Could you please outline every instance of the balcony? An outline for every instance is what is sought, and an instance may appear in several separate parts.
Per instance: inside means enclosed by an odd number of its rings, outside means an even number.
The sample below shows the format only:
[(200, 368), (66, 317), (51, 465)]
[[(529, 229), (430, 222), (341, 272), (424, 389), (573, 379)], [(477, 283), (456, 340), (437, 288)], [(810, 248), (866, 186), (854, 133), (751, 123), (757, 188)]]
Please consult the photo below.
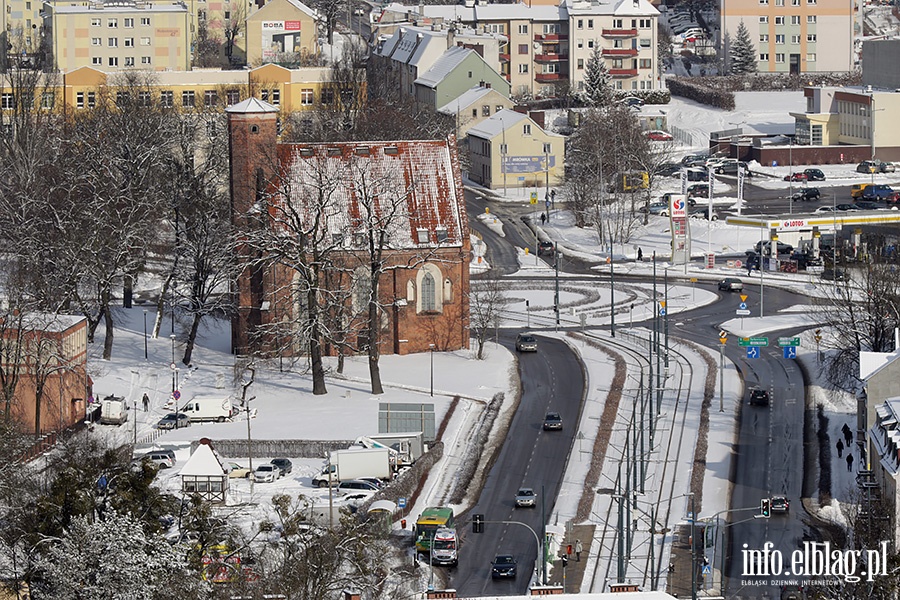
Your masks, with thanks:
[[(534, 34), (534, 41), (544, 43), (556, 43), (560, 41), (568, 40), (568, 35), (563, 33), (556, 33), (554, 34)], [(636, 29), (635, 34), (636, 36)]]
[(506, 62), (506, 63), (510, 62), (510, 56), (507, 52), (506, 54), (503, 53), (499, 54), (499, 55), (501, 62)]
[(612, 78), (623, 78), (636, 77), (638, 74), (638, 69), (621, 69), (609, 68), (609, 73)]
[(549, 83), (567, 79), (567, 77), (565, 74), (557, 73), (535, 73), (535, 81), (538, 83)]
[(542, 53), (540, 54), (535, 54), (534, 57), (535, 62), (539, 62), (544, 63), (566, 61), (568, 60), (568, 54), (546, 53)]
[(603, 29), (601, 35), (605, 38), (630, 38), (638, 36), (638, 30), (634, 28), (629, 29)]
[(636, 48), (603, 48), (601, 52), (603, 57), (633, 57), (639, 55), (639, 50)]

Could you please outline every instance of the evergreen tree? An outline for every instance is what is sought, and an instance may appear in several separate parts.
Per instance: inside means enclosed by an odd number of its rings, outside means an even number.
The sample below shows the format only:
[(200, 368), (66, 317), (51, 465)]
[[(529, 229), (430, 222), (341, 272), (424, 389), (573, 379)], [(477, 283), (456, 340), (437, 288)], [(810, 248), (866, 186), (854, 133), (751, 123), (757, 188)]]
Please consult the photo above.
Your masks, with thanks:
[(734, 74), (748, 74), (757, 72), (757, 56), (756, 49), (751, 39), (750, 33), (742, 20), (738, 27), (735, 38), (730, 50), (731, 66), (731, 72)]
[(603, 107), (609, 105), (612, 100), (612, 88), (610, 82), (610, 75), (602, 58), (599, 46), (595, 46), (586, 65), (584, 88), (585, 101), (589, 106), (596, 107)]

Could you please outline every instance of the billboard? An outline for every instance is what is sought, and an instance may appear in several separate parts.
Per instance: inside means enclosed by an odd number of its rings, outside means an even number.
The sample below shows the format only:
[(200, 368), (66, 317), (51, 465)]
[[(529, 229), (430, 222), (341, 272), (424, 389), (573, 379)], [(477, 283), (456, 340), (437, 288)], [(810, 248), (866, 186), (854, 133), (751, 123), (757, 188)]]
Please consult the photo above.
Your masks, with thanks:
[(280, 54), (297, 52), (301, 52), (301, 23), (298, 19), (290, 21), (261, 21), (262, 44), (262, 56), (264, 60), (275, 60)]
[[(547, 170), (546, 162), (546, 155), (538, 155), (534, 156), (506, 156), (502, 164), (503, 172), (508, 174), (517, 173), (533, 173)], [(555, 168), (556, 156), (550, 154), (549, 159), (549, 168)]]

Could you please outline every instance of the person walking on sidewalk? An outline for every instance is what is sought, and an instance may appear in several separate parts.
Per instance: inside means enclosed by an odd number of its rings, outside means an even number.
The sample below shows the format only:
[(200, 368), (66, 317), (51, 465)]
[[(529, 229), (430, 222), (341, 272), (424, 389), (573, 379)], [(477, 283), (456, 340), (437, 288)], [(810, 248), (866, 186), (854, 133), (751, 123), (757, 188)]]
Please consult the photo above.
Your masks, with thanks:
[(149, 397), (147, 393), (144, 393), (142, 398), (143, 408), (144, 412), (147, 412), (149, 407), (149, 401), (150, 403)]
[(853, 457), (852, 455), (849, 451), (846, 458), (847, 465), (847, 469), (848, 471), (852, 471), (853, 465)]
[(837, 452), (838, 456), (838, 458), (841, 458), (844, 447), (842, 440), (838, 439), (836, 445)]
[(582, 550), (583, 552), (583, 547), (581, 542), (580, 539), (576, 539), (575, 543), (575, 547), (576, 561), (580, 563), (580, 557)]

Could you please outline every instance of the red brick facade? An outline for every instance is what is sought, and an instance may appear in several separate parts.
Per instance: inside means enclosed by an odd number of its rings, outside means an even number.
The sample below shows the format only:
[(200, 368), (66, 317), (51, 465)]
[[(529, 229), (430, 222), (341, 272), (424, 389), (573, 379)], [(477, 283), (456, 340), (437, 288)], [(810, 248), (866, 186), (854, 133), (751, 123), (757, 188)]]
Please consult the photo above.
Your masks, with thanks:
[[(360, 350), (366, 345), (367, 290), (370, 272), (380, 273), (378, 303), (381, 327), (377, 337), (380, 354), (403, 354), (426, 351), (432, 346), (440, 351), (468, 348), (470, 240), (455, 139), (428, 141), (278, 144), (275, 108), (251, 99), (229, 109), (233, 224), (250, 235), (255, 231), (280, 232), (287, 245), (303, 231), (316, 240), (316, 247), (326, 247), (327, 266), (321, 270), (318, 287), (340, 298), (336, 315), (320, 301), (324, 331), (342, 330), (341, 335), (322, 335), (326, 353)], [(283, 258), (274, 265), (250, 243), (237, 249), (238, 259), (256, 258), (261, 266), (246, 268), (237, 280), (236, 298), (238, 307), (232, 329), (234, 353), (302, 354), (308, 351), (303, 340), (306, 297), (298, 270)], [(379, 235), (383, 231), (384, 252), (380, 266), (373, 268), (370, 251)], [(267, 212), (260, 214), (260, 205), (267, 206)]]

